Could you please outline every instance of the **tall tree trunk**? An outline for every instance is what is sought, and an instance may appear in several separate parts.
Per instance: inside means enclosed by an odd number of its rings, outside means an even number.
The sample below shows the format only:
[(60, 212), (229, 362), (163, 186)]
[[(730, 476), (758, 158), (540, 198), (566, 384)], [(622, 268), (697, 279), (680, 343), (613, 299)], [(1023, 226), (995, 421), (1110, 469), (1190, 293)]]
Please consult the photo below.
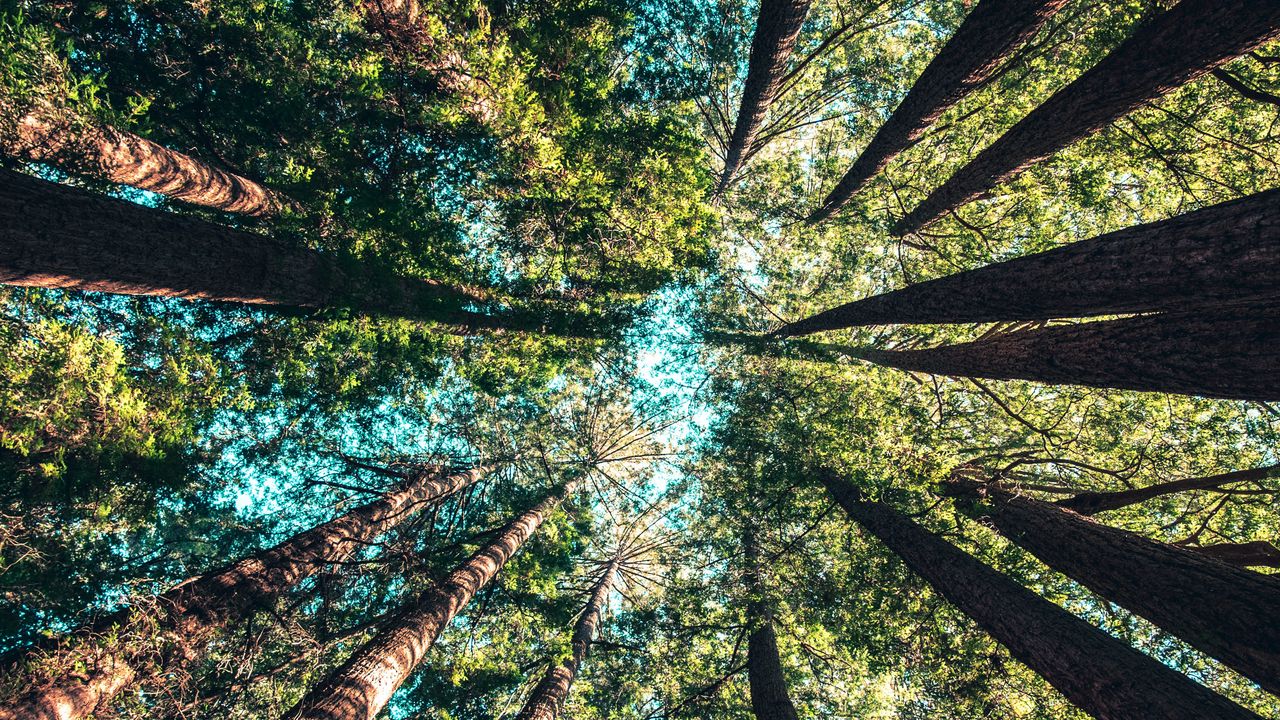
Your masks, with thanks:
[(1144, 25), (1112, 53), (1030, 113), (945, 182), (894, 226), (894, 234), (901, 235), (917, 230), (1072, 143), (1105, 127), (1111, 122), (1280, 35), (1280, 4), (1269, 0), (1184, 0)]
[(282, 716), (288, 720), (373, 720), (423, 659), (450, 621), (467, 605), (477, 592), (486, 586), (533, 534), (548, 516), (572, 491), (577, 482), (570, 482), (555, 490), (539, 503), (504, 526), (494, 540), (480, 549), (446, 577), (421, 594), (419, 598), (387, 623), (374, 638), (356, 651), (345, 663), (317, 685), (292, 709)]
[(621, 557), (615, 557), (606, 566), (601, 576), (594, 586), (588, 602), (575, 625), (573, 633), (570, 658), (551, 667), (532, 692), (515, 720), (553, 720), (558, 717), (567, 699), (571, 687), (583, 663), (587, 657), (618, 569)]
[[(108, 702), (146, 673), (157, 676), (165, 670), (166, 658), (156, 656), (158, 645), (177, 645), (177, 656), (194, 655), (218, 630), (270, 605), (275, 598), (329, 563), (343, 560), (427, 505), (447, 497), (479, 480), (487, 470), (476, 468), (453, 473), (422, 472), (391, 493), (231, 565), (191, 579), (158, 596), (144, 608), (126, 609), (91, 624), (62, 640), (51, 652), (37, 647), (28, 654), (32, 660), (53, 660), (61, 668), (83, 663), (87, 669), (33, 689), (9, 705), (0, 705), (0, 720), (69, 720), (86, 717), (106, 709)], [(100, 643), (101, 638), (115, 634), (119, 639), (109, 645)]]
[(975, 342), (917, 350), (845, 349), (848, 355), (887, 366), (933, 374), (998, 379), (1022, 379), (1053, 384), (1069, 384), (1261, 401), (1280, 399), (1280, 307), (1274, 306), (1215, 308), (1204, 311), (1134, 317), (1012, 332)]
[(717, 191), (723, 193), (741, 167), (755, 140), (770, 105), (779, 89), (786, 70), (786, 66), (811, 4), (810, 0), (761, 0), (739, 112), (726, 152), (725, 164)]
[(824, 220), (840, 209), (899, 154), (921, 138), (929, 126), (947, 110), (988, 81), (1007, 61), (1010, 55), (1032, 38), (1047, 21), (1067, 4), (1068, 0), (980, 0), (938, 55), (923, 71), (901, 103), (872, 139), (866, 148), (808, 221), (814, 223)]
[(824, 472), (821, 480), (850, 517), (879, 539), (938, 592), (1009, 649), (1011, 655), (1043, 677), (1073, 703), (1100, 720), (1136, 720), (1158, 717), (1163, 720), (1258, 719), (1257, 715), (1231, 702), (1046, 600), (931, 533), (884, 503), (863, 501), (856, 487), (847, 481)]
[(0, 147), (6, 153), (29, 161), (49, 163), (69, 172), (87, 175), (149, 191), (195, 205), (249, 215), (272, 215), (294, 206), (293, 201), (249, 179), (217, 169), (189, 156), (169, 149), (137, 135), (107, 126), (96, 126), (87, 121), (57, 118), (53, 113), (34, 112), (17, 120), (14, 136), (0, 138)]
[(972, 499), (983, 495), (989, 501), (981, 506), (982, 517), (1004, 535), (1052, 568), (1074, 579), (1105, 598), (1146, 619), (1244, 675), (1273, 694), (1280, 693), (1280, 584), (1276, 578), (1235, 567), (1203, 554), (1107, 526), (1052, 504), (1017, 495), (992, 484), (981, 485), (970, 479), (955, 478), (946, 485), (947, 492)]
[(1034, 320), (1181, 309), (1246, 300), (1273, 299), (1280, 295), (1275, 281), (1280, 264), (1280, 190), (1271, 190), (1161, 221), (1128, 228), (1039, 253), (936, 279), (836, 307), (782, 327), (774, 334), (792, 336), (856, 326), (903, 323), (953, 323)]
[(1280, 568), (1280, 549), (1273, 544), (1265, 541), (1255, 541), (1243, 543), (1225, 543), (1201, 546), (1184, 546), (1188, 550), (1205, 555), (1238, 567), (1263, 567)]
[(771, 605), (766, 597), (761, 575), (758, 540), (753, 529), (749, 527), (744, 530), (743, 540), (744, 560), (746, 564), (744, 577), (748, 598), (746, 609), (749, 629), (747, 669), (752, 709), (757, 720), (798, 720), (798, 714), (790, 698), (778, 649)]
[(0, 284), (227, 302), (309, 310), (342, 306), (364, 313), (440, 322), (450, 333), (469, 334), (485, 331), (546, 332), (573, 336), (597, 334), (591, 320), (563, 312), (505, 311), (488, 315), (466, 309), (487, 300), (475, 291), (425, 279), (405, 277), (367, 263), (351, 262), (187, 216), (173, 214), (0, 169)]
[(1111, 492), (1084, 492), (1054, 502), (1059, 506), (1084, 515), (1123, 508), (1154, 498), (1187, 491), (1200, 490), (1213, 490), (1229, 484), (1260, 480), (1280, 474), (1280, 464), (1235, 471), (1212, 476), (1188, 478), (1137, 488)]

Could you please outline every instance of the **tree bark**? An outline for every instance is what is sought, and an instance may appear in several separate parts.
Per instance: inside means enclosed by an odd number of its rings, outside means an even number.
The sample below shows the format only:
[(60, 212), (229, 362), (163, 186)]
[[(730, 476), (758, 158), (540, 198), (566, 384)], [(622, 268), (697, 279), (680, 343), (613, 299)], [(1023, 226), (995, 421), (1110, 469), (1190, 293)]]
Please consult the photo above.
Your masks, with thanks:
[(1280, 35), (1280, 4), (1269, 0), (1184, 0), (1139, 28), (1134, 34), (1103, 60), (1043, 103), (957, 172), (893, 227), (896, 236), (913, 232), (1011, 178), (1050, 155), (1084, 137), (1098, 131), (1111, 122)]
[(732, 135), (726, 150), (726, 160), (717, 192), (724, 192), (740, 168), (755, 139), (784, 76), (787, 63), (808, 12), (811, 0), (760, 0), (760, 7), (739, 111)]
[(1273, 577), (1238, 568), (1198, 552), (1152, 540), (1102, 524), (1049, 503), (1017, 495), (992, 484), (980, 485), (972, 480), (956, 478), (946, 484), (945, 491), (969, 499), (984, 496), (987, 501), (981, 507), (983, 519), (1008, 538), (1057, 571), (1067, 575), (1107, 599), (1144, 618), (1251, 679), (1272, 694), (1280, 693), (1280, 623), (1280, 583)]
[(778, 650), (772, 608), (765, 596), (765, 589), (762, 581), (757, 538), (752, 528), (744, 530), (743, 543), (745, 566), (745, 583), (748, 596), (746, 607), (749, 628), (747, 669), (752, 709), (757, 720), (798, 720), (798, 714), (790, 698), (783, 668)]
[[(156, 678), (165, 670), (166, 658), (156, 657), (156, 648), (162, 641), (178, 645), (177, 655), (194, 655), (219, 629), (246, 618), (325, 565), (345, 559), (427, 505), (437, 502), (478, 481), (487, 471), (481, 467), (453, 473), (421, 472), (396, 490), (328, 522), (298, 534), (277, 545), (228, 566), (191, 579), (158, 596), (144, 609), (125, 609), (93, 623), (61, 640), (51, 653), (39, 647), (27, 654), (32, 660), (42, 660), (52, 654), (60, 667), (70, 667), (81, 661), (88, 667), (84, 672), (59, 678), (33, 689), (10, 705), (0, 705), (0, 720), (70, 720), (98, 713), (118, 694), (147, 673)], [(110, 645), (99, 643), (100, 638), (116, 633), (121, 639)]]
[(848, 355), (891, 367), (933, 374), (996, 379), (1022, 379), (1051, 384), (1070, 384), (1259, 401), (1280, 400), (1280, 306), (1211, 308), (1204, 311), (1142, 316), (1011, 332), (975, 342), (906, 351), (846, 348)]
[(503, 311), (490, 315), (465, 309), (486, 302), (482, 294), (435, 281), (406, 277), (362, 261), (348, 261), (195, 218), (174, 214), (0, 169), (0, 284), (225, 302), (307, 310), (344, 307), (366, 314), (394, 316), (440, 323), (449, 332), (465, 335), (481, 332), (546, 332), (571, 336), (599, 335), (591, 320), (563, 312)]
[(1263, 567), (1280, 568), (1280, 549), (1273, 544), (1265, 541), (1255, 541), (1243, 543), (1225, 543), (1202, 546), (1184, 546), (1188, 550), (1208, 556), (1237, 567)]
[(615, 557), (605, 568), (601, 576), (594, 586), (588, 603), (580, 615), (573, 632), (570, 658), (551, 667), (535, 688), (518, 714), (515, 720), (555, 720), (559, 715), (567, 699), (571, 687), (583, 663), (587, 657), (618, 569), (620, 558)]
[(851, 518), (884, 543), (931, 586), (1009, 650), (1012, 656), (1040, 675), (1082, 710), (1101, 720), (1147, 720), (1255, 719), (1259, 716), (1218, 695), (1039, 596), (924, 529), (886, 504), (862, 500), (855, 485), (824, 471), (821, 480)]
[(1280, 190), (1271, 190), (1161, 221), (1135, 226), (1039, 253), (932, 280), (843, 305), (781, 327), (775, 335), (794, 336), (855, 326), (902, 323), (956, 323), (1033, 320), (1183, 309), (1233, 302), (1280, 298), (1275, 280), (1280, 266)]
[(881, 171), (899, 154), (920, 139), (928, 128), (947, 110), (988, 81), (1007, 61), (1010, 55), (1032, 38), (1049, 19), (1066, 5), (1069, 0), (980, 0), (937, 56), (923, 71), (901, 103), (879, 130), (855, 162), (807, 221), (812, 224), (826, 219), (846, 205), (872, 177)]
[(467, 605), (477, 592), (487, 585), (533, 534), (547, 517), (571, 492), (576, 483), (572, 482), (557, 489), (536, 505), (504, 526), (493, 541), (480, 549), (442, 580), (421, 594), (419, 598), (386, 624), (373, 639), (357, 650), (345, 663), (317, 685), (292, 709), (282, 716), (288, 720), (373, 720), (387, 704), (394, 693), (423, 659), (450, 621)]
[(277, 214), (296, 205), (292, 200), (251, 180), (216, 168), (182, 153), (174, 151), (134, 134), (107, 126), (95, 126), (84, 121), (60, 119), (46, 113), (34, 112), (18, 119), (13, 137), (0, 138), (0, 147), (8, 154), (33, 162), (49, 163), (69, 172), (91, 176), (149, 191), (188, 203), (218, 210), (257, 216)]
[(1229, 484), (1266, 479), (1280, 473), (1280, 464), (1235, 471), (1212, 476), (1187, 478), (1144, 487), (1112, 492), (1082, 492), (1071, 497), (1055, 501), (1056, 505), (1083, 515), (1092, 515), (1100, 512), (1123, 508), (1154, 498), (1187, 491), (1216, 489)]

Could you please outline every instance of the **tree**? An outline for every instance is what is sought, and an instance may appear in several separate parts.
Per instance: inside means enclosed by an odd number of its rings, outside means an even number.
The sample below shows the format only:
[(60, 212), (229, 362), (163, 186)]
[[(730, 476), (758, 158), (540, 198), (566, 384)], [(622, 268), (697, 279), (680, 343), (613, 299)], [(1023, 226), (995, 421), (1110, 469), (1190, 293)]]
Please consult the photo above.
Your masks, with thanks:
[(318, 684), (284, 716), (289, 720), (373, 720), (389, 702), (393, 694), (415, 669), (452, 619), (494, 578), (556, 508), (572, 493), (578, 481), (570, 481), (551, 491), (543, 500), (504, 526), (493, 539), (381, 627), (375, 636)]
[(964, 612), (1019, 659), (1092, 716), (1105, 720), (1158, 716), (1172, 720), (1183, 718), (1257, 718), (1257, 715), (1216, 694), (1038, 596), (927, 531), (884, 503), (864, 500), (855, 486), (827, 471), (821, 471), (820, 480), (853, 521), (877, 537), (940, 594)]
[(1006, 64), (1014, 52), (1036, 34), (1047, 21), (1067, 4), (1066, 0), (980, 0), (938, 55), (925, 69), (911, 87), (906, 96), (837, 184), (808, 218), (809, 223), (820, 222), (838, 211), (901, 152), (915, 143), (942, 114), (971, 92), (989, 82)]
[[(178, 656), (194, 654), (216, 631), (268, 607), (279, 595), (329, 564), (347, 558), (413, 514), (476, 483), (486, 472), (483, 467), (451, 472), (438, 468), (419, 469), (396, 489), (333, 520), (296, 535), (275, 546), (225, 567), (179, 584), (137, 610), (127, 608), (91, 624), (62, 639), (51, 653), (39, 647), (26, 653), (30, 662), (53, 662), (63, 673), (0, 709), (0, 718), (7, 720), (71, 720), (90, 716), (103, 709), (112, 698), (139, 680), (152, 680), (164, 671), (168, 659), (153, 657), (157, 643), (176, 643)], [(89, 668), (79, 675), (66, 669), (83, 662)], [(116, 640), (101, 639), (116, 634)]]
[(1209, 545), (1191, 546), (1185, 546), (1190, 550), (1238, 567), (1263, 567), (1280, 568), (1280, 549), (1273, 544), (1265, 541), (1254, 541), (1243, 543), (1221, 543)]
[(796, 720), (798, 715), (788, 693), (785, 677), (778, 650), (772, 610), (766, 598), (760, 576), (761, 572), (758, 541), (752, 528), (745, 528), (743, 535), (743, 550), (745, 565), (745, 588), (749, 595), (747, 603), (748, 642), (747, 666), (752, 708), (757, 720)]
[(855, 326), (900, 323), (954, 323), (1033, 320), (1183, 309), (1237, 301), (1271, 299), (1276, 293), (1268, 270), (1280, 264), (1280, 191), (1272, 190), (1157, 222), (1139, 225), (1046, 251), (947, 276), (843, 305), (782, 326), (774, 335), (786, 337)]
[(991, 483), (981, 484), (970, 478), (955, 476), (945, 484), (946, 492), (962, 497), (987, 499), (978, 512), (1002, 534), (1056, 570), (1066, 574), (1107, 599), (1143, 617), (1209, 655), (1215, 657), (1274, 694), (1280, 691), (1280, 632), (1269, 619), (1280, 611), (1280, 586), (1272, 578), (1233, 566), (1204, 554), (1147, 539), (1136, 534), (1109, 527), (1065, 509), (1016, 494)]
[(1224, 63), (1254, 49), (1280, 34), (1280, 8), (1272, 3), (1247, 0), (1195, 0), (1180, 3), (1146, 23), (1112, 53), (1030, 113), (958, 171), (892, 227), (896, 236), (914, 232), (1059, 150), (1099, 130), (1120, 117), (1205, 74)]
[(810, 0), (761, 0), (745, 83), (736, 123), (725, 153), (725, 164), (720, 178), (718, 192), (723, 192), (729, 185), (741, 167), (745, 157), (751, 148), (768, 109), (783, 80), (787, 62), (808, 12)]
[(1120, 509), (1155, 498), (1182, 492), (1198, 490), (1217, 490), (1227, 485), (1243, 482), (1257, 481), (1275, 476), (1280, 470), (1280, 464), (1229, 472), (1211, 476), (1188, 478), (1119, 491), (1105, 492), (1084, 492), (1056, 501), (1056, 505), (1083, 515), (1093, 515), (1101, 512)]

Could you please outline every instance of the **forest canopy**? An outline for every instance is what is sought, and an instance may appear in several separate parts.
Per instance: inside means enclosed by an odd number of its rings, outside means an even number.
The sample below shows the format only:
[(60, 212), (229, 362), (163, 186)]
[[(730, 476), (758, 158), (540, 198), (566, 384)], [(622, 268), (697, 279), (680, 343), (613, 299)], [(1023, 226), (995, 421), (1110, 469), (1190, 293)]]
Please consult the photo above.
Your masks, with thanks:
[(127, 718), (311, 720), (978, 718), (1143, 720), (1280, 716), (1280, 2), (1270, 0), (75, 0), (0, 0), (0, 720)]

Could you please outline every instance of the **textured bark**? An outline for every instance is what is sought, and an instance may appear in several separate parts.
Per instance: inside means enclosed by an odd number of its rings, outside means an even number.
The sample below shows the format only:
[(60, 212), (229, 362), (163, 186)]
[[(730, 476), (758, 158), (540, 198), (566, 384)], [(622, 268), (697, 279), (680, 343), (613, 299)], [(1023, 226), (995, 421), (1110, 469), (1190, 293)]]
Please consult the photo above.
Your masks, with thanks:
[(896, 235), (913, 232), (1011, 178), (1055, 152), (1105, 127), (1111, 122), (1280, 35), (1280, 4), (1271, 0), (1184, 0), (1139, 28), (1133, 35), (1103, 60), (1043, 103), (956, 173), (893, 227)]
[(938, 55), (923, 71), (901, 103), (880, 129), (851, 167), (807, 221), (813, 223), (826, 219), (841, 208), (900, 153), (920, 139), (931, 124), (947, 110), (988, 81), (1006, 62), (1011, 54), (1031, 39), (1047, 21), (1067, 4), (1068, 0), (980, 0)]
[[(296, 535), (275, 546), (230, 565), (189, 580), (158, 596), (147, 614), (128, 608), (85, 627), (60, 642), (51, 652), (40, 647), (33, 650), (32, 657), (52, 655), (67, 667), (84, 658), (87, 670), (35, 688), (11, 704), (0, 706), (0, 720), (71, 720), (100, 712), (105, 704), (148, 671), (154, 676), (163, 671), (165, 658), (156, 658), (153, 650), (130, 651), (130, 645), (153, 649), (164, 638), (191, 652), (208, 641), (219, 628), (238, 621), (269, 605), (275, 598), (327, 564), (343, 560), (424, 507), (445, 498), (481, 479), (486, 470), (478, 468), (453, 473), (423, 472), (398, 489), (326, 523)], [(97, 647), (97, 639), (117, 631), (125, 640), (114, 647)]]
[(862, 325), (905, 323), (955, 323), (1032, 320), (1182, 309), (1247, 300), (1280, 298), (1276, 279), (1280, 271), (1280, 190), (1271, 190), (1161, 221), (1135, 226), (1058, 248), (913, 285), (906, 288), (852, 302), (784, 326), (776, 335), (792, 336)]
[(35, 112), (19, 119), (12, 137), (0, 138), (0, 146), (6, 153), (29, 161), (49, 163), (69, 172), (88, 175), (157, 193), (180, 201), (224, 211), (253, 215), (273, 215), (295, 205), (291, 200), (249, 179), (217, 169), (187, 155), (171, 150), (137, 135), (107, 126), (94, 126), (78, 121), (60, 119), (51, 114)]
[(733, 132), (726, 150), (725, 166), (719, 184), (719, 191), (726, 189), (740, 168), (754, 141), (784, 76), (787, 63), (808, 12), (811, 0), (760, 0), (760, 7), (741, 101)]
[(615, 557), (607, 566), (593, 588), (588, 602), (575, 625), (572, 638), (570, 658), (551, 667), (532, 692), (515, 720), (555, 720), (559, 715), (579, 670), (587, 657), (618, 569), (619, 559)]
[(850, 517), (885, 544), (944, 597), (1010, 650), (1012, 656), (1046, 679), (1070, 701), (1100, 720), (1148, 720), (1255, 719), (1259, 716), (1218, 695), (1039, 596), (924, 529), (886, 504), (861, 500), (857, 489), (847, 481), (825, 473), (821, 480)]
[(790, 698), (778, 649), (771, 605), (766, 598), (761, 573), (758, 543), (754, 531), (748, 527), (743, 536), (744, 559), (746, 564), (745, 583), (749, 598), (747, 604), (747, 621), (751, 630), (748, 639), (748, 654), (747, 667), (752, 709), (757, 720), (798, 720), (798, 714)]
[(572, 491), (574, 482), (558, 489), (536, 505), (504, 526), (492, 542), (480, 549), (442, 580), (421, 594), (419, 598), (386, 624), (373, 639), (357, 650), (345, 663), (317, 685), (292, 709), (283, 716), (288, 720), (373, 720), (422, 660), (451, 620), (467, 605), (477, 592), (487, 585), (533, 534), (547, 517)]
[(1139, 535), (1102, 524), (1049, 503), (1016, 495), (995, 485), (980, 485), (970, 480), (954, 480), (947, 485), (948, 492), (967, 497), (985, 496), (984, 518), (1002, 534), (1055, 569), (1111, 601), (1144, 618), (1251, 679), (1272, 694), (1280, 692), (1280, 623), (1280, 582), (1275, 578), (1236, 567), (1197, 552), (1145, 538)]
[(1185, 546), (1190, 550), (1238, 567), (1263, 567), (1280, 568), (1280, 549), (1271, 543), (1264, 541), (1254, 541), (1243, 543), (1225, 543), (1203, 546)]
[(1054, 502), (1059, 506), (1084, 515), (1123, 508), (1154, 498), (1187, 491), (1216, 489), (1229, 484), (1260, 480), (1280, 474), (1280, 465), (1267, 466), (1236, 471), (1210, 476), (1182, 479), (1139, 488), (1110, 492), (1085, 492)]
[(918, 350), (896, 351), (869, 349), (845, 349), (848, 355), (899, 369), (944, 375), (998, 379), (1021, 379), (1053, 384), (1069, 384), (1261, 401), (1280, 399), (1280, 306), (1215, 308), (1196, 312), (1142, 316), (1011, 332), (980, 341)]
[(505, 330), (591, 336), (595, 331), (590, 322), (565, 313), (504, 312), (488, 315), (464, 309), (485, 301), (474, 291), (424, 279), (405, 277), (365, 263), (351, 262), (197, 219), (150, 208), (0, 169), (0, 284), (227, 302), (308, 310), (343, 306), (362, 313), (432, 321), (457, 334)]

